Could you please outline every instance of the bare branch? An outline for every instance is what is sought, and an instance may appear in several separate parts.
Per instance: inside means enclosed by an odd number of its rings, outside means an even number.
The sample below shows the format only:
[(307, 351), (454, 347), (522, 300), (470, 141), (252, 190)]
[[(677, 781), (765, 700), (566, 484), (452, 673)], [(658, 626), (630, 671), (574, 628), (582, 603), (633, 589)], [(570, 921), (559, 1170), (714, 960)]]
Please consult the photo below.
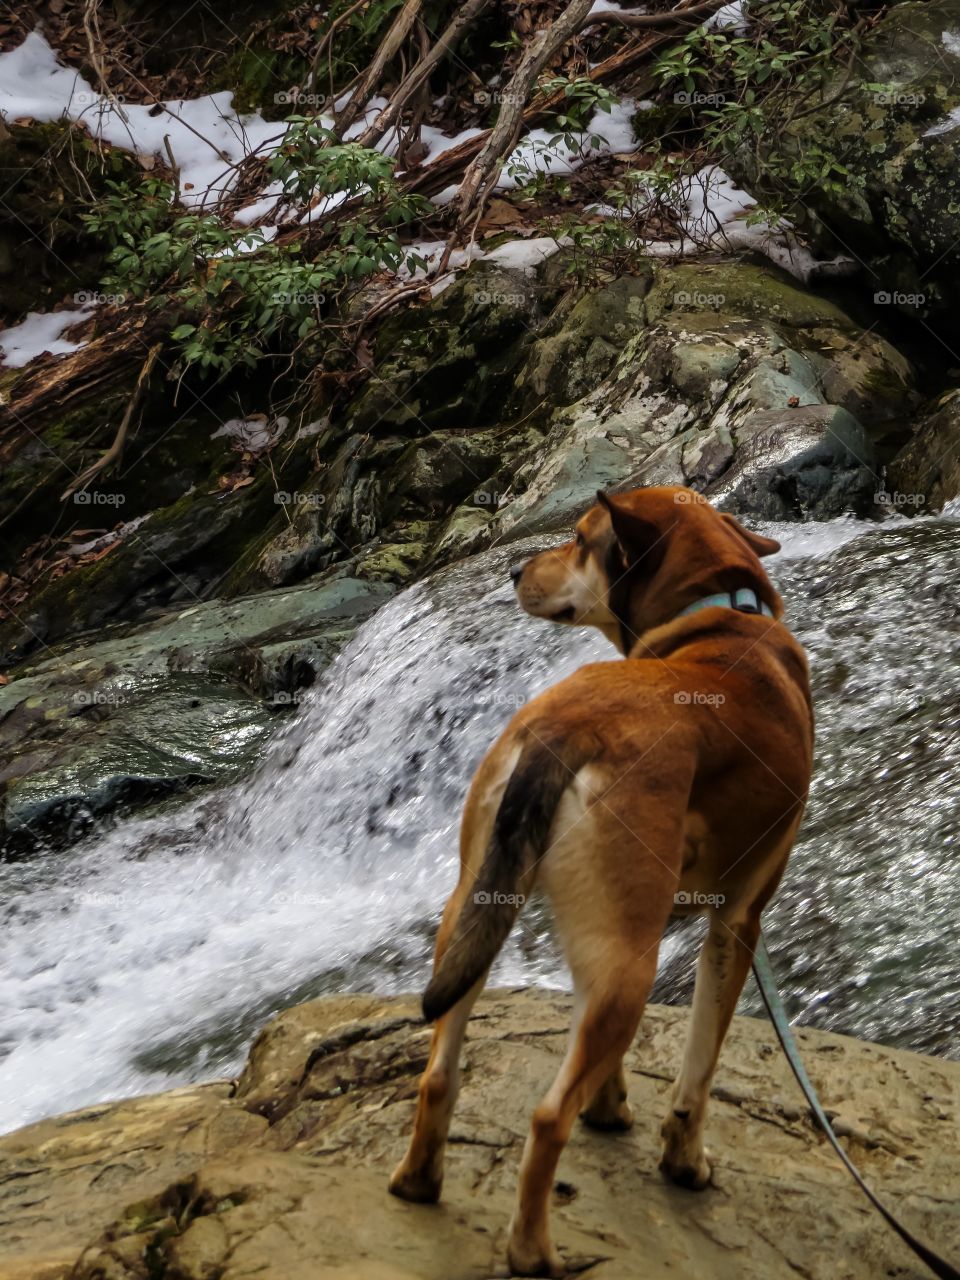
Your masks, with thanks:
[(113, 442), (108, 450), (94, 463), (73, 479), (61, 495), (60, 500), (64, 501), (79, 489), (84, 489), (94, 477), (107, 468), (121, 456), (134, 412), (141, 398), (143, 390), (162, 348), (162, 342), (156, 342), (150, 347), (135, 384)]
[(365, 109), (369, 100), (379, 85), (385, 69), (407, 38), (422, 8), (423, 0), (407, 0), (402, 8), (378, 48), (372, 62), (341, 112), (337, 114), (333, 131), (337, 138), (342, 139), (345, 133)]
[(489, 4), (491, 0), (467, 0), (430, 49), (415, 65), (393, 92), (390, 102), (379, 114), (359, 139), (360, 146), (373, 147), (398, 120), (404, 106), (420, 87), (424, 84), (434, 68), (450, 54), (466, 30)]

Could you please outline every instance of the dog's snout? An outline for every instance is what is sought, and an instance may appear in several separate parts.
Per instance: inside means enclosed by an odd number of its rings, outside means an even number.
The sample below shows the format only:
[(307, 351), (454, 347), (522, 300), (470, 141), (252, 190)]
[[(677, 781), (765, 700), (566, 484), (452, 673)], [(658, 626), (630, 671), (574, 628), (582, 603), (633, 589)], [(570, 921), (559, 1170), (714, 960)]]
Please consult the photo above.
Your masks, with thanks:
[(511, 567), (509, 571), (512, 582), (514, 587), (518, 586), (526, 565), (529, 562), (525, 561)]

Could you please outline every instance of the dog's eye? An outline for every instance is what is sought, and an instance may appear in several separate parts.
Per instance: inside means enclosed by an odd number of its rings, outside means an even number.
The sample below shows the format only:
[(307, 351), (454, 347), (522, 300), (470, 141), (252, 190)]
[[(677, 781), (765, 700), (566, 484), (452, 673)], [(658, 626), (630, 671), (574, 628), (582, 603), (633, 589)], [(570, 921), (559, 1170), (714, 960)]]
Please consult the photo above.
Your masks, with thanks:
[(578, 548), (583, 548), (585, 545), (585, 540), (583, 534), (576, 531), (574, 540), (575, 544)]

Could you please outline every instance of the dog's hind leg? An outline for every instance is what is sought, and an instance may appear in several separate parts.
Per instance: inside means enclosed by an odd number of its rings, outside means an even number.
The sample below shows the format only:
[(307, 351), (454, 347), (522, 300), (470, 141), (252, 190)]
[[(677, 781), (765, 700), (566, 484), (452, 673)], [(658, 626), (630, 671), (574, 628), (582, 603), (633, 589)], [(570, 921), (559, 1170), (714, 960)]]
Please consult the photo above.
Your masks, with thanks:
[(581, 1119), (591, 1127), (606, 1131), (625, 1131), (632, 1127), (634, 1120), (633, 1111), (627, 1100), (627, 1090), (624, 1066), (622, 1060), (617, 1067), (602, 1084), (581, 1114)]
[(555, 1081), (535, 1111), (522, 1158), (517, 1204), (510, 1229), (508, 1256), (513, 1273), (525, 1276), (561, 1276), (566, 1270), (550, 1239), (549, 1202), (557, 1165), (580, 1109), (616, 1068), (635, 1035), (655, 973), (656, 946), (651, 954), (619, 973), (596, 972), (591, 983), (577, 978), (578, 997), (569, 1047)]
[(703, 1135), (711, 1083), (724, 1039), (750, 966), (760, 929), (760, 911), (756, 908), (741, 919), (727, 921), (717, 912), (713, 912), (698, 961), (693, 1005), (681, 1070), (674, 1087), (669, 1112), (661, 1130), (663, 1146), (660, 1168), (673, 1182), (690, 1189), (703, 1189), (711, 1179), (711, 1166), (704, 1148)]
[[(420, 1081), (414, 1129), (406, 1155), (394, 1171), (389, 1182), (389, 1190), (402, 1199), (431, 1204), (439, 1199), (443, 1177), (444, 1152), (451, 1119), (459, 1090), (461, 1050), (470, 1013), (483, 988), (486, 978), (485, 974), (434, 1026), (428, 1061)], [(438, 968), (461, 908), (463, 898), (472, 880), (468, 873), (461, 881), (447, 905), (437, 938), (434, 967)]]

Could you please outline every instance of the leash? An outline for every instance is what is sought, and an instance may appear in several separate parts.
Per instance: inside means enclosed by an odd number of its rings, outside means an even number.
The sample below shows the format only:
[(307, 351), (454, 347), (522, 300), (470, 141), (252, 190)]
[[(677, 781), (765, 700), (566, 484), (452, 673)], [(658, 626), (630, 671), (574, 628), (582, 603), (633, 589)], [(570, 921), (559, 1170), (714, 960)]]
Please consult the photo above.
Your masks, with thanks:
[(867, 1184), (839, 1141), (821, 1104), (815, 1089), (804, 1067), (776, 984), (764, 938), (761, 933), (754, 956), (753, 971), (765, 1006), (790, 1066), (819, 1125), (839, 1157), (868, 1199), (888, 1224), (940, 1280), (960, 1280), (960, 1271), (917, 1238), (903, 1226)]

